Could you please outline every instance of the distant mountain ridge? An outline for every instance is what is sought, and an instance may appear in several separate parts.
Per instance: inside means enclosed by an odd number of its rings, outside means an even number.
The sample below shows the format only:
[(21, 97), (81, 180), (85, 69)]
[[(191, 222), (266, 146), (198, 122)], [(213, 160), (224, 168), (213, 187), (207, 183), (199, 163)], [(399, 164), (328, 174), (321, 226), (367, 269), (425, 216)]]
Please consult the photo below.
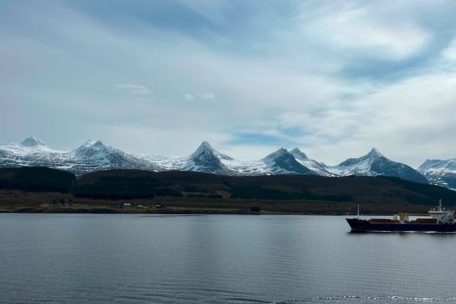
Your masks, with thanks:
[(19, 145), (26, 147), (46, 147), (46, 145), (41, 141), (35, 137), (33, 136), (32, 136), (24, 139)]
[(142, 158), (131, 154), (126, 153), (118, 149), (104, 145), (101, 141), (88, 141), (81, 146), (71, 151), (61, 151), (53, 150), (45, 145), (42, 141), (34, 137), (29, 137), (18, 144), (14, 144), (0, 145), (0, 167), (35, 166), (42, 166), (70, 171), (78, 175), (98, 170), (115, 169), (134, 169), (159, 170), (153, 163), (146, 161)]
[(418, 169), (419, 172), (426, 176), (430, 183), (436, 185), (449, 188), (456, 191), (456, 159), (448, 159), (446, 160), (426, 160)]
[(350, 158), (336, 166), (327, 169), (337, 175), (344, 176), (356, 175), (359, 176), (375, 176), (379, 175), (384, 176), (392, 176), (401, 178), (407, 180), (423, 183), (427, 183), (428, 181), (426, 177), (411, 167), (404, 164), (392, 161), (384, 156), (374, 147), (368, 154), (358, 158)]
[[(74, 173), (78, 176), (87, 173), (100, 170), (117, 169), (138, 169), (154, 171), (167, 171), (172, 170), (201, 172), (222, 175), (243, 175), (247, 176), (295, 174), (304, 175), (315, 175), (332, 177), (356, 175), (361, 176), (392, 176), (416, 182), (428, 183), (428, 178), (431, 183), (451, 188), (456, 188), (456, 178), (454, 184), (450, 179), (448, 171), (445, 177), (434, 178), (426, 169), (438, 171), (430, 160), (427, 165), (420, 167), (420, 172), (404, 164), (390, 160), (384, 156), (375, 148), (365, 155), (358, 158), (351, 158), (335, 166), (330, 166), (312, 159), (298, 148), (290, 150), (282, 148), (257, 161), (243, 161), (237, 160), (216, 150), (207, 141), (203, 141), (197, 149), (188, 156), (178, 157), (143, 155), (135, 155), (110, 146), (106, 146), (100, 141), (89, 141), (72, 151), (58, 151), (50, 148), (42, 141), (32, 136), (17, 144), (0, 145), (0, 167), (35, 166), (43, 166), (66, 170)], [(450, 165), (440, 165), (448, 169)], [(454, 169), (454, 175), (456, 177), (456, 169)]]
[(329, 172), (327, 167), (325, 164), (309, 158), (307, 155), (298, 148), (293, 148), (290, 152), (296, 160), (297, 161), (302, 165), (308, 168), (319, 175), (324, 176), (337, 176), (333, 173)]
[(300, 163), (296, 159), (289, 151), (281, 147), (280, 149), (270, 154), (263, 159), (264, 163), (270, 168), (272, 174), (296, 174), (317, 175), (316, 173)]

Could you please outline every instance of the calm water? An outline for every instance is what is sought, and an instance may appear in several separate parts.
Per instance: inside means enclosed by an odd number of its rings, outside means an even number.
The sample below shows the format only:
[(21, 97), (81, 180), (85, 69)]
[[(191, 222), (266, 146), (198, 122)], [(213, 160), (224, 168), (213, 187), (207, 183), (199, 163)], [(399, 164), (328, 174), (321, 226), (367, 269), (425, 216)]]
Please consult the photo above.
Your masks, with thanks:
[(193, 216), (97, 215), (58, 215), (0, 214), (0, 303), (389, 303), (456, 302), (455, 276), (456, 272), (456, 234), (351, 234), (343, 217), (311, 216), (231, 216), (227, 215)]

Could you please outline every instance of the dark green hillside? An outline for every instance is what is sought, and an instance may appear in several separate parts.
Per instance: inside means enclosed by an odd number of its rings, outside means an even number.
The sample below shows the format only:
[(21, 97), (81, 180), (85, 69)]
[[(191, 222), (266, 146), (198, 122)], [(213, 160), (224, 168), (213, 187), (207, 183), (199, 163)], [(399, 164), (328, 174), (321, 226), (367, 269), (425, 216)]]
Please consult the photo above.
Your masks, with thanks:
[(28, 191), (39, 191), (41, 192), (46, 191), (65, 192), (69, 192), (75, 180), (74, 174), (64, 171), (42, 167), (21, 167), (19, 168), (4, 168), (0, 169), (0, 189), (14, 189)]
[(120, 198), (144, 198), (158, 196), (174, 196), (178, 197), (182, 196), (180, 192), (175, 190), (175, 186), (173, 181), (169, 181), (165, 178), (161, 178), (158, 174), (150, 171), (132, 170), (108, 170), (106, 171), (100, 171), (84, 175), (73, 185), (73, 193), (78, 196), (84, 197), (107, 198), (117, 199)]
[(456, 203), (456, 192), (441, 187), (411, 182), (391, 177), (330, 177), (295, 175), (249, 176), (222, 176), (193, 172), (180, 172), (176, 171), (162, 172), (156, 172), (133, 170), (111, 170), (95, 172), (85, 175), (77, 180), (73, 188), (73, 193), (78, 196), (108, 198), (140, 198), (161, 196), (188, 197), (223, 198), (249, 200), (276, 200), (348, 202), (391, 203), (401, 203), (427, 205), (434, 205), (438, 199), (443, 199), (447, 204)]
[(456, 205), (456, 192), (442, 187), (408, 181), (393, 177), (363, 177), (359, 176), (339, 177), (306, 176), (300, 175), (290, 175), (282, 176), (276, 175), (274, 176), (240, 177), (229, 177), (230, 187), (232, 191), (233, 197), (246, 198), (270, 198), (320, 200), (340, 202), (357, 202), (361, 203), (365, 202), (378, 203), (403, 203), (427, 205), (434, 205), (438, 199), (443, 199), (448, 205), (452, 203)]
[(297, 175), (247, 176), (222, 176), (202, 173), (173, 171), (163, 172), (156, 172), (137, 170), (111, 170), (94, 172), (75, 179), (73, 174), (63, 171), (38, 167), (0, 169), (0, 212), (41, 212), (142, 213), (239, 213), (246, 214), (254, 212), (259, 213), (288, 214), (292, 213), (307, 214), (343, 214), (356, 212), (356, 205), (360, 203), (363, 213), (389, 214), (403, 211), (414, 212), (425, 212), (441, 198), (446, 206), (456, 206), (456, 192), (440, 187), (407, 181), (391, 177), (329, 177)]

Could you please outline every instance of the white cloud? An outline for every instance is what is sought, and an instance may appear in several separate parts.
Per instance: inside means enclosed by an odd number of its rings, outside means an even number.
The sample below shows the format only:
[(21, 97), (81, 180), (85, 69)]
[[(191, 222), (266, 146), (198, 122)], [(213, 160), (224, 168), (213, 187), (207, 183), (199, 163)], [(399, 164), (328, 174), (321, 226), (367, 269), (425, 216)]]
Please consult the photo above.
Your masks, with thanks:
[[(111, 144), (120, 148), (125, 151), (135, 153), (147, 155), (166, 155), (185, 156), (190, 154), (196, 150), (203, 140), (208, 140), (216, 149), (223, 149), (223, 143), (230, 138), (228, 134), (213, 131), (209, 129), (205, 130), (198, 127), (198, 124), (192, 125), (188, 124), (182, 127), (168, 128), (164, 128), (161, 126), (154, 127), (136, 126), (130, 126), (110, 124), (101, 126), (101, 130), (106, 135), (102, 138)], [(150, 140), (152, 137), (154, 140)]]
[(230, 22), (224, 15), (224, 9), (229, 8), (230, 1), (222, 0), (216, 0), (218, 1), (210, 0), (179, 0), (179, 2), (183, 3), (202, 16), (212, 22), (219, 24), (225, 24)]
[(282, 123), (288, 126), (298, 126), (310, 133), (303, 134), (300, 140), (303, 144), (303, 148), (312, 155), (331, 164), (335, 164), (349, 157), (359, 156), (366, 153), (372, 147), (377, 147), (388, 157), (417, 167), (427, 158), (455, 158), (456, 144), (454, 140), (454, 130), (456, 130), (456, 122), (453, 118), (456, 111), (456, 74), (435, 72), (406, 79), (400, 82), (378, 88), (373, 92), (362, 97), (356, 102), (352, 102), (350, 107), (324, 107), (313, 116), (312, 113), (289, 113), (281, 117)]
[[(127, 150), (146, 153), (183, 154), (190, 152), (205, 138), (222, 150), (239, 158), (250, 159), (265, 155), (272, 150), (271, 146), (251, 145), (229, 146), (224, 143), (232, 139), (229, 133), (245, 130), (301, 142), (305, 152), (320, 160), (332, 163), (367, 152), (371, 146), (376, 146), (388, 156), (416, 165), (426, 157), (456, 157), (453, 135), (456, 128), (453, 116), (456, 84), (454, 74), (442, 72), (433, 67), (431, 72), (387, 83), (368, 83), (340, 78), (340, 69), (359, 57), (398, 61), (410, 58), (421, 52), (432, 40), (432, 33), (415, 19), (408, 9), (399, 10), (405, 16), (392, 19), (387, 8), (383, 11), (375, 7), (345, 6), (318, 14), (311, 10), (304, 18), (290, 21), (280, 31), (266, 18), (264, 23), (271, 27), (263, 30), (271, 35), (261, 38), (256, 32), (236, 34), (252, 36), (247, 45), (237, 45), (231, 49), (224, 49), (175, 30), (147, 25), (131, 34), (126, 27), (124, 31), (67, 8), (57, 2), (51, 2), (43, 8), (37, 3), (30, 8), (17, 2), (20, 14), (27, 11), (25, 16), (14, 18), (17, 24), (1, 27), (0, 58), (0, 76), (3, 86), (0, 92), (0, 121), (7, 122), (10, 132), (34, 133), (47, 134), (50, 142), (71, 141), (70, 133), (79, 138), (94, 137), (104, 139)], [(202, 0), (192, 8), (220, 23), (224, 22), (223, 6)], [(282, 134), (281, 129), (302, 129), (302, 135)], [(454, 47), (450, 46), (442, 57), (454, 60)], [(118, 93), (119, 88), (134, 96), (128, 101)], [(57, 118), (63, 122), (58, 130), (51, 125)], [(155, 103), (138, 97), (153, 95)], [(143, 84), (154, 84), (153, 90)], [(117, 90), (109, 90), (117, 83)], [(382, 2), (380, 6), (393, 7)]]
[(184, 99), (188, 101), (201, 100), (210, 100), (215, 98), (214, 94), (209, 92), (205, 92), (203, 93), (184, 93)]
[(213, 93), (207, 92), (205, 93), (198, 93), (197, 95), (202, 99), (207, 100), (214, 99), (215, 97)]
[(335, 48), (341, 48), (348, 52), (355, 52), (359, 55), (381, 59), (392, 60), (401, 60), (417, 54), (430, 42), (431, 35), (424, 29), (412, 22), (402, 19), (392, 20), (380, 14), (373, 9), (369, 9), (365, 7), (349, 7), (336, 14), (331, 14), (316, 20), (310, 24), (303, 24), (304, 31), (318, 35), (318, 39), (325, 41)]
[(130, 94), (135, 95), (146, 95), (153, 94), (153, 91), (149, 88), (147, 86), (135, 84), (117, 84), (117, 87), (128, 90)]
[(192, 101), (196, 99), (196, 98), (193, 94), (189, 93), (184, 93), (184, 96), (185, 100), (190, 101)]
[(456, 62), (456, 37), (442, 53), (442, 58), (444, 61), (451, 62)]

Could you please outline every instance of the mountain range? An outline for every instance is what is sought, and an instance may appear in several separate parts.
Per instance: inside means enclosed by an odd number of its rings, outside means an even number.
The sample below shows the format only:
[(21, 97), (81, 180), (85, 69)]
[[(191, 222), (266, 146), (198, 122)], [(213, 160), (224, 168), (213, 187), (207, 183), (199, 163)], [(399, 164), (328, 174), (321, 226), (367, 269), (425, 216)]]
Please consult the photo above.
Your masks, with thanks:
[(417, 170), (424, 175), (428, 179), (429, 183), (445, 187), (456, 190), (456, 159), (450, 159), (446, 160), (426, 160)]
[(298, 148), (290, 150), (282, 148), (257, 161), (240, 161), (217, 151), (206, 141), (202, 142), (200, 146), (188, 156), (178, 157), (143, 155), (138, 155), (124, 152), (119, 149), (106, 145), (99, 141), (89, 141), (74, 150), (68, 151), (53, 150), (40, 140), (33, 136), (25, 139), (21, 143), (0, 145), (0, 167), (35, 166), (44, 166), (74, 172), (77, 176), (94, 171), (112, 169), (138, 169), (154, 171), (166, 171), (173, 170), (203, 172), (221, 175), (267, 175), (290, 174), (315, 175), (332, 177), (343, 176), (392, 176), (416, 182), (429, 183), (456, 190), (456, 159), (446, 160), (427, 160), (416, 170), (405, 164), (393, 161), (387, 158), (374, 148), (367, 154), (358, 158), (350, 158), (335, 166), (330, 166), (312, 159)]

